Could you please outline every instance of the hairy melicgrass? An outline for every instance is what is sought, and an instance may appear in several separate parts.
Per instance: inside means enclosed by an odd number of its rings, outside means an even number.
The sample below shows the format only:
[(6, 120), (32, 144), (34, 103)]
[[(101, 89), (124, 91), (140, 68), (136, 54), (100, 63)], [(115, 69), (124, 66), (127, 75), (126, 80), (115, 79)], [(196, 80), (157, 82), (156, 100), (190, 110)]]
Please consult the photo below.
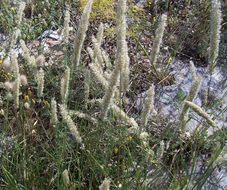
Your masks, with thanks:
[(78, 66), (80, 63), (81, 52), (84, 41), (86, 36), (86, 32), (88, 28), (89, 23), (89, 19), (91, 11), (93, 0), (89, 0), (87, 4), (84, 9), (79, 25), (79, 27), (77, 33), (76, 38), (74, 42), (74, 51), (72, 59), (72, 64)]
[(210, 44), (209, 61), (209, 70), (211, 74), (217, 62), (217, 60), (219, 52), (219, 47), (220, 39), (221, 27), (222, 17), (221, 8), (221, 4), (220, 0), (212, 0), (211, 3), (211, 18), (210, 25), (211, 29), (210, 36)]
[(126, 53), (126, 47), (125, 43), (126, 37), (126, 26), (125, 22), (126, 6), (126, 1), (122, 0), (119, 0), (118, 2), (118, 6), (117, 11), (118, 9), (117, 19), (118, 17), (117, 28), (118, 31), (117, 36), (117, 51), (115, 67), (111, 75), (108, 87), (103, 98), (102, 106), (102, 110), (101, 117), (104, 118), (108, 115), (107, 114), (109, 107), (112, 102), (112, 100), (116, 87), (117, 82), (120, 75), (121, 75), (121, 80), (124, 80), (124, 71), (122, 74), (121, 72), (124, 67), (126, 60), (127, 62)]
[(154, 88), (155, 89), (154, 85), (150, 85), (152, 86), (148, 89), (147, 93), (147, 97), (145, 101), (143, 111), (141, 115), (141, 124), (144, 126), (146, 126), (148, 121), (148, 117), (151, 112), (154, 111), (154, 96), (155, 92)]

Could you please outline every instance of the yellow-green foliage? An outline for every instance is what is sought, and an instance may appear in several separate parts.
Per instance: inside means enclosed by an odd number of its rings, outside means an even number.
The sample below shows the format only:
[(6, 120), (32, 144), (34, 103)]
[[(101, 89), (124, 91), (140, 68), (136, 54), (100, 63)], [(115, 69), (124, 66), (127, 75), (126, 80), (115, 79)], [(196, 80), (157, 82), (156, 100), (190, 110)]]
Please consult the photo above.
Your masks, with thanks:
[[(117, 0), (94, 0), (94, 2), (92, 8), (92, 12), (91, 17), (92, 19), (96, 19), (96, 18), (104, 20), (108, 19), (113, 20), (115, 19), (116, 14), (114, 10), (114, 5), (116, 1)], [(83, 10), (88, 0), (80, 0), (81, 10)]]
[[(145, 21), (145, 19), (146, 13), (144, 9), (137, 6), (129, 3), (128, 9), (127, 12), (127, 17), (133, 20), (135, 24), (128, 26), (127, 31), (127, 36), (130, 37), (137, 37), (138, 31), (144, 30), (143, 29), (143, 24)], [(106, 28), (104, 33), (106, 37), (114, 37), (112, 36), (116, 34), (116, 29), (113, 25), (113, 27)], [(103, 18), (102, 16), (101, 18)], [(115, 18), (114, 16), (113, 18)]]
[(139, 31), (143, 31), (144, 29), (144, 24), (146, 16), (146, 13), (144, 9), (135, 5), (132, 4), (132, 5), (128, 7), (128, 17), (132, 19), (134, 23), (134, 24), (129, 27), (128, 28), (127, 32), (127, 36), (132, 37), (132, 38), (137, 37)]

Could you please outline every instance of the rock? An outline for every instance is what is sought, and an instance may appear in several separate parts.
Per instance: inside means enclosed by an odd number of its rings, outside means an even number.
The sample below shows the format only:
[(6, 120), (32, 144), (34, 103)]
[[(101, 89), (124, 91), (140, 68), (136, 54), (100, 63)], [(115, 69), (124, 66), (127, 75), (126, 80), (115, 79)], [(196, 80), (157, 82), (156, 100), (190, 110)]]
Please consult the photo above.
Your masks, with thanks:
[(147, 4), (147, 0), (135, 0), (136, 5), (141, 8), (144, 8)]
[[(189, 64), (186, 63), (179, 60), (176, 60), (171, 66), (171, 74), (174, 75), (176, 81), (173, 85), (167, 86), (157, 86), (155, 94), (155, 105), (157, 112), (165, 117), (169, 117), (170, 121), (176, 122), (182, 107), (182, 102), (189, 92), (193, 82)], [(206, 110), (208, 113), (217, 114), (221, 112), (227, 105), (227, 98), (224, 96), (227, 92), (227, 88), (224, 88), (225, 85), (227, 85), (227, 80), (225, 83), (226, 73), (226, 69), (220, 68), (222, 67), (217, 67), (212, 75), (210, 76), (206, 68), (197, 66), (197, 75), (204, 77), (202, 82), (201, 87), (197, 96), (193, 102), (200, 106), (202, 105), (204, 98), (204, 90), (208, 89), (208, 86), (210, 86), (210, 93), (214, 100), (215, 101), (219, 99), (223, 100), (220, 108), (213, 106), (214, 108)], [(187, 125), (187, 129), (192, 132), (197, 125), (202, 122), (202, 118), (196, 114), (192, 112), (190, 116), (193, 118), (189, 121)], [(137, 111), (141, 111), (142, 109), (145, 96), (145, 91), (137, 96), (136, 103), (136, 107)], [(219, 127), (227, 127), (226, 121), (227, 117), (227, 112), (222, 113), (222, 117), (219, 116), (215, 121)], [(212, 130), (209, 130), (209, 133), (212, 134)]]

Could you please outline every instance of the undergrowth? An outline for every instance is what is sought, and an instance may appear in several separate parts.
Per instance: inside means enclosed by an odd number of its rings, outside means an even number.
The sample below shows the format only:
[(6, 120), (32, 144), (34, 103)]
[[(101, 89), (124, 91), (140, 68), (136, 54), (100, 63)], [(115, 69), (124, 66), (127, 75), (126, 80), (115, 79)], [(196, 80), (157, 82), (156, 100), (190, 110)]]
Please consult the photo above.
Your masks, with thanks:
[[(165, 81), (169, 74), (168, 66), (159, 65), (161, 48), (165, 34), (166, 27), (174, 27), (172, 18), (168, 18), (168, 14), (162, 14), (154, 26), (152, 52), (147, 51), (142, 44), (138, 41), (138, 49), (146, 55), (149, 61), (148, 78), (152, 78), (153, 82), (149, 81), (143, 108), (141, 112), (131, 110), (133, 106), (131, 102), (135, 94), (130, 70), (132, 70), (126, 37), (127, 19), (127, 6), (125, 1), (121, 0), (117, 2), (117, 13), (111, 11), (116, 17), (116, 52), (109, 56), (103, 46), (106, 28), (101, 24), (96, 35), (91, 38), (92, 43), (86, 43), (89, 20), (92, 4), (91, 0), (83, 6), (84, 10), (78, 24), (73, 48), (72, 48), (69, 34), (70, 18), (64, 18), (73, 6), (69, 1), (65, 10), (62, 1), (53, 1), (52, 6), (48, 5), (46, 10), (40, 9), (45, 5), (19, 3), (16, 9), (10, 7), (9, 1), (4, 1), (1, 11), (1, 15), (8, 15), (6, 20), (0, 19), (1, 26), (9, 37), (3, 47), (5, 54), (1, 63), (0, 94), (0, 124), (1, 128), (0, 141), (0, 189), (6, 189), (99, 189), (103, 190), (112, 189), (166, 189), (170, 190), (179, 189), (204, 189), (213, 176), (213, 171), (225, 165), (226, 145), (225, 147), (226, 130), (217, 124), (218, 118), (213, 117), (214, 113), (207, 113), (207, 106), (200, 107), (193, 102), (200, 88), (201, 78), (196, 72), (195, 66), (191, 62), (191, 70), (193, 83), (189, 93), (183, 97), (179, 104), (182, 108), (180, 115), (173, 121), (163, 117), (156, 111), (155, 104), (156, 85)], [(47, 59), (45, 52), (40, 51), (34, 55), (25, 42), (41, 34), (50, 23), (57, 22), (62, 28), (63, 41), (60, 45), (63, 52), (63, 58), (52, 65), (46, 65)], [(220, 39), (221, 18), (215, 18), (211, 21), (219, 26), (211, 29), (210, 43), (212, 56), (210, 74), (212, 73), (217, 61)], [(194, 131), (187, 132), (187, 124), (191, 118), (189, 117), (192, 112), (201, 116), (199, 124)], [(102, 5), (105, 13), (106, 5), (114, 1), (104, 1), (96, 2), (94, 9)], [(215, 0), (211, 2), (217, 6), (211, 11), (219, 11), (218, 2)], [(59, 6), (58, 11), (52, 14), (47, 14)], [(40, 28), (34, 33), (28, 31), (36, 27)], [(17, 47), (21, 47), (23, 53), (17, 53)], [(45, 17), (45, 25), (40, 21), (41, 17)], [(22, 35), (15, 35), (15, 30), (19, 30)], [(209, 135), (209, 129), (214, 129), (213, 133)], [(128, 34), (128, 38), (137, 36)], [(133, 74), (141, 75), (134, 70)], [(171, 77), (168, 81), (174, 82)], [(144, 81), (135, 81), (140, 84)], [(54, 19), (58, 15), (60, 19)]]

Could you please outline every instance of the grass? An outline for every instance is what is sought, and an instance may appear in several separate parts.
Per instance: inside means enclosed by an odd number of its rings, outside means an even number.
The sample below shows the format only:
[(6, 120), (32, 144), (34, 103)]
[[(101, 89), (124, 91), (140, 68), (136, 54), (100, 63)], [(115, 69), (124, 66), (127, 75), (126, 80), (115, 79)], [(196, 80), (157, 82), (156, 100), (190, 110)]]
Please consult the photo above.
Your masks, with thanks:
[[(51, 120), (51, 98), (55, 97), (57, 104), (61, 104), (60, 82), (66, 67), (71, 65), (71, 58), (72, 48), (66, 49), (62, 48), (65, 53), (64, 60), (58, 61), (56, 65), (43, 66), (45, 77), (44, 96), (38, 97), (37, 81), (35, 75), (40, 66), (32, 67), (27, 64), (23, 57), (18, 57), (20, 74), (26, 74), (28, 79), (28, 85), (20, 87), (20, 103), (18, 109), (14, 106), (13, 98), (9, 95), (15, 95), (13, 91), (8, 91), (4, 88), (0, 88), (0, 124), (1, 128), (0, 141), (0, 189), (6, 190), (10, 189), (14, 190), (69, 189), (97, 189), (106, 177), (111, 179), (110, 189), (121, 189), (125, 190), (134, 189), (143, 190), (154, 189), (164, 189), (168, 190), (181, 189), (202, 189), (217, 168), (227, 161), (219, 159), (225, 148), (226, 128), (218, 129), (214, 134), (209, 135), (207, 130), (210, 126), (206, 122), (202, 122), (190, 136), (181, 132), (178, 120), (172, 121), (158, 114), (149, 119), (147, 126), (140, 126), (142, 132), (146, 131), (149, 137), (143, 137), (141, 133), (129, 133), (130, 125), (121, 117), (112, 110), (109, 110), (107, 118), (100, 120), (100, 105), (89, 102), (88, 107), (85, 108), (84, 87), (86, 64), (81, 64), (72, 71), (73, 78), (70, 82), (67, 110), (79, 111), (87, 114), (98, 121), (93, 123), (88, 119), (71, 114), (71, 117), (76, 125), (81, 136), (85, 148), (78, 144), (58, 110), (58, 117), (59, 121), (55, 126)], [(123, 97), (118, 105), (129, 117), (133, 117), (140, 125), (140, 112), (132, 111), (130, 102), (135, 94), (134, 90), (135, 86), (131, 86), (131, 90), (126, 93), (127, 97)], [(92, 73), (90, 83), (89, 100), (102, 98), (106, 91)], [(13, 29), (15, 12), (5, 3), (1, 13), (7, 16), (3, 26), (5, 33), (11, 35)], [(4, 81), (14, 81), (16, 75), (0, 66), (1, 74), (0, 81), (4, 87)], [(23, 32), (28, 30), (31, 25), (35, 27), (37, 23), (31, 18), (26, 18), (21, 27)], [(41, 27), (35, 32), (24, 38), (28, 41), (41, 33), (45, 29)], [(144, 54), (149, 57), (149, 54), (144, 45), (138, 42), (138, 50), (142, 49)], [(181, 105), (186, 96), (180, 90), (177, 95)], [(167, 76), (159, 71), (163, 79), (154, 80), (155, 86)], [(55, 18), (55, 13), (44, 15), (45, 19)], [(83, 49), (81, 59), (90, 59)], [(65, 181), (64, 170), (68, 171), (69, 182)], [(204, 171), (198, 173), (198, 164), (202, 165)], [(139, 70), (134, 70), (132, 75), (140, 75)], [(56, 11), (61, 14), (65, 11), (61, 7)], [(7, 42), (3, 49), (9, 54)], [(62, 5), (64, 3), (60, 1), (52, 6)], [(35, 4), (38, 11), (43, 5)], [(168, 67), (162, 66), (168, 75)], [(58, 24), (62, 24), (60, 20), (54, 19)], [(85, 43), (84, 48), (89, 45), (89, 43)], [(147, 78), (152, 77), (150, 72)], [(141, 80), (136, 83), (141, 84)], [(29, 107), (24, 105), (28, 103)]]

